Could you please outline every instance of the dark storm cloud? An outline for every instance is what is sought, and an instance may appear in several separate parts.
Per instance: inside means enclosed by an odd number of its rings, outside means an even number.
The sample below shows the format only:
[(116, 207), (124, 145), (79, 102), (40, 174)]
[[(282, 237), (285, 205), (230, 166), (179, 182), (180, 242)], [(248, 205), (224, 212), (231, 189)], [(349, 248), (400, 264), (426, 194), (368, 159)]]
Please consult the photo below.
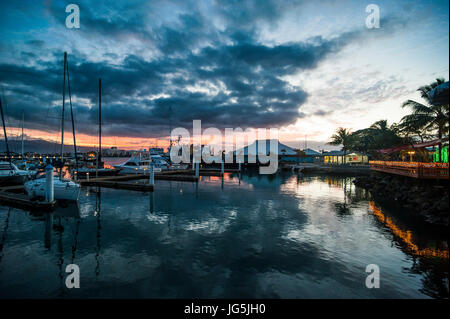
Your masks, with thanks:
[[(88, 38), (108, 39), (120, 47), (121, 38), (131, 36), (147, 43), (155, 52), (155, 58), (149, 59), (129, 51), (124, 59), (112, 64), (104, 61), (95, 63), (87, 56), (75, 52), (69, 56), (70, 76), (78, 130), (90, 134), (97, 121), (97, 89), (98, 77), (102, 78), (104, 133), (108, 135), (145, 137), (156, 136), (163, 131), (167, 132), (170, 117), (173, 126), (191, 127), (193, 119), (202, 119), (203, 125), (219, 127), (275, 127), (295, 123), (298, 118), (306, 115), (297, 109), (307, 100), (307, 93), (299, 87), (294, 87), (284, 80), (283, 76), (314, 68), (330, 54), (338, 51), (350, 42), (360, 38), (364, 30), (345, 33), (331, 39), (318, 37), (301, 42), (270, 46), (257, 42), (252, 25), (259, 20), (275, 21), (282, 15), (283, 9), (277, 1), (218, 2), (216, 6), (227, 22), (225, 30), (215, 30), (210, 23), (193, 8), (194, 14), (178, 14), (176, 21), (170, 24), (148, 25), (144, 8), (153, 11), (154, 7), (134, 2), (121, 2), (103, 12), (102, 7), (86, 6), (86, 2), (81, 3), (83, 19), (81, 31)], [(8, 115), (14, 119), (20, 119), (22, 108), (28, 114), (27, 127), (45, 130), (58, 129), (57, 116), (61, 106), (63, 52), (53, 53), (54, 59), (41, 60), (38, 53), (46, 50), (43, 40), (28, 40), (28, 46), (35, 49), (19, 52), (29, 63), (20, 64), (0, 63), (0, 76), (12, 108), (8, 108)], [(51, 2), (48, 9), (61, 25), (65, 17), (54, 13), (64, 7), (61, 3)]]
[[(301, 69), (313, 68), (326, 54), (335, 50), (335, 44), (324, 41), (319, 44), (295, 44), (271, 47), (249, 43), (205, 48), (197, 54), (192, 53), (182, 58), (165, 58), (148, 62), (137, 56), (128, 56), (120, 66), (116, 66), (79, 60), (75, 57), (70, 60), (70, 68), (72, 92), (78, 97), (88, 98), (95, 105), (97, 97), (97, 77), (101, 75), (104, 85), (103, 93), (105, 101), (104, 111), (105, 117), (110, 123), (135, 125), (143, 130), (150, 125), (167, 125), (170, 106), (173, 112), (172, 119), (174, 125), (189, 125), (193, 119), (201, 119), (205, 124), (220, 127), (232, 127), (237, 125), (247, 127), (257, 127), (278, 126), (295, 122), (298, 115), (298, 107), (305, 102), (307, 95), (301, 88), (290, 86), (286, 81), (280, 80), (280, 76), (294, 73)], [(17, 109), (35, 109), (27, 101), (19, 98), (19, 94), (29, 96), (39, 92), (47, 99), (58, 102), (61, 89), (61, 70), (62, 60), (58, 59), (54, 64), (42, 64), (38, 67), (10, 65), (0, 65), (0, 72), (6, 75), (9, 93), (21, 104)], [(83, 128), (84, 123), (96, 123), (96, 111), (86, 106), (76, 105), (78, 112), (78, 120)], [(220, 93), (189, 92), (186, 87), (197, 83), (205, 83), (218, 89)], [(165, 93), (170, 96), (136, 101), (137, 98)], [(41, 100), (38, 105), (48, 105), (50, 101)], [(130, 131), (115, 133), (119, 135), (129, 135)], [(180, 73), (178, 77), (171, 79), (167, 76)], [(21, 113), (17, 111), (9, 114), (18, 117)]]

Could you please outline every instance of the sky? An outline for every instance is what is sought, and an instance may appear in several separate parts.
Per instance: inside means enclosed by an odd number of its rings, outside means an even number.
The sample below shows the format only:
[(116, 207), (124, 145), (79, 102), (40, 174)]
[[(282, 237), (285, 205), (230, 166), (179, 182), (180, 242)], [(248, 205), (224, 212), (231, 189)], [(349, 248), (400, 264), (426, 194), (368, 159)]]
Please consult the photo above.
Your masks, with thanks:
[[(170, 126), (191, 129), (193, 120), (202, 120), (202, 128), (278, 128), (280, 141), (297, 148), (332, 149), (326, 142), (339, 126), (355, 131), (369, 126), (380, 118), (396, 123), (409, 112), (400, 105), (408, 99), (420, 99), (416, 89), (440, 77), (449, 78), (449, 1), (375, 1), (234, 0), (78, 1), (29, 1), (0, 1), (0, 92), (5, 109), (8, 134), (14, 137), (20, 136), (23, 111), (26, 138), (59, 141), (63, 78), (63, 52), (67, 51), (77, 141), (78, 145), (91, 146), (97, 144), (98, 120), (98, 78), (102, 77), (102, 146), (129, 149), (147, 148), (151, 146), (167, 147)], [(65, 8), (72, 2), (80, 7), (80, 28), (67, 29)], [(367, 29), (365, 21), (368, 15), (365, 8), (372, 3), (380, 7), (380, 28)], [(66, 107), (65, 143), (72, 143), (70, 112)]]

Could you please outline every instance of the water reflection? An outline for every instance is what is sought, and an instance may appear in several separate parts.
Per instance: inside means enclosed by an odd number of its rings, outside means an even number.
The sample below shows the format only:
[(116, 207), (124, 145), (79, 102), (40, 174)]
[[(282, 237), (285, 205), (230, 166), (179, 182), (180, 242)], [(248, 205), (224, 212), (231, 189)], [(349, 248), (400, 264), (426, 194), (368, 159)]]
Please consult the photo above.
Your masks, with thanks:
[[(368, 202), (371, 210), (374, 215), (383, 225), (387, 227), (390, 231), (401, 244), (402, 246), (406, 248), (409, 253), (416, 256), (433, 257), (437, 257), (447, 259), (449, 258), (449, 253), (447, 243), (446, 241), (431, 242), (427, 241), (425, 244), (432, 245), (436, 247), (426, 247), (420, 248), (418, 244), (414, 242), (420, 239), (414, 237), (414, 233), (410, 230), (402, 230), (394, 221), (391, 217), (385, 215), (379, 207), (377, 207), (373, 201)], [(443, 248), (436, 248), (441, 247)]]
[(449, 262), (449, 256), (448, 241), (438, 236), (428, 237), (420, 237), (419, 234), (410, 229), (408, 229), (394, 216), (390, 216), (383, 212), (381, 208), (377, 207), (374, 201), (369, 202), (371, 212), (381, 224), (388, 229), (393, 236), (393, 240), (408, 254), (413, 256), (413, 263), (411, 267), (408, 271), (412, 273), (424, 274), (422, 291), (426, 294), (436, 298), (449, 298), (449, 276), (448, 272)]
[(96, 195), (96, 208), (94, 212), (94, 216), (96, 216), (97, 220), (96, 245), (95, 256), (96, 265), (95, 270), (95, 276), (97, 281), (100, 273), (100, 262), (101, 240), (101, 193), (100, 188), (97, 188)]
[[(84, 189), (78, 205), (60, 208), (52, 214), (28, 215), (17, 209), (11, 210), (0, 207), (2, 237), (0, 249), (0, 297), (177, 297), (242, 298), (246, 297), (277, 298), (385, 298), (448, 297), (448, 258), (447, 235), (438, 236), (436, 231), (382, 206), (365, 191), (354, 186), (352, 178), (329, 176), (310, 176), (283, 172), (275, 176), (263, 176), (249, 170), (246, 174), (227, 173), (224, 177), (205, 176), (197, 183), (157, 181), (154, 192), (146, 193), (96, 188)], [(69, 290), (62, 287), (65, 267), (69, 263), (79, 264), (83, 278), (81, 289)], [(365, 289), (365, 265), (377, 263), (386, 276), (381, 289)], [(27, 271), (26, 264), (37, 268), (35, 276)]]
[(1, 264), (3, 257), (4, 253), (3, 251), (4, 245), (7, 239), (8, 228), (9, 226), (9, 221), (11, 212), (11, 208), (9, 208), (8, 211), (4, 224), (2, 231), (0, 245), (0, 264)]

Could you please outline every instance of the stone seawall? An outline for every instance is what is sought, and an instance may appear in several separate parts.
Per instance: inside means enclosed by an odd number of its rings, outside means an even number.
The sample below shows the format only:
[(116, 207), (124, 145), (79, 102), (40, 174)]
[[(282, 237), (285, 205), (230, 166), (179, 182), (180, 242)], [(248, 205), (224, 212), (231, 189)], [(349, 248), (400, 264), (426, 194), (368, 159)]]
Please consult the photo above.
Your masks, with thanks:
[(326, 173), (343, 174), (366, 175), (370, 174), (370, 168), (367, 164), (367, 166), (358, 165), (360, 166), (342, 165), (330, 165), (332, 166), (324, 165), (310, 165), (312, 166), (307, 166), (303, 168), (302, 173)]
[(449, 220), (449, 194), (448, 181), (443, 181), (417, 180), (410, 178), (378, 173), (371, 173), (370, 175), (357, 177), (353, 183), (357, 186), (369, 190), (373, 196), (392, 201), (410, 211), (421, 216), (429, 223), (448, 226)]

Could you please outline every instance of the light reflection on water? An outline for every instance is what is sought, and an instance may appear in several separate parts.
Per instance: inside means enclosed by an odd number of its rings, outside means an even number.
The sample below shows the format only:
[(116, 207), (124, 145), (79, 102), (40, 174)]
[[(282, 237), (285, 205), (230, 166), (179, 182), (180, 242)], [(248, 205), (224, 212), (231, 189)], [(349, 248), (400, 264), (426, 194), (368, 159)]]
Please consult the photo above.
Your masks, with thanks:
[[(235, 174), (226, 174), (225, 178), (202, 177), (200, 184), (158, 180), (153, 194), (107, 189), (83, 188), (78, 205), (60, 208), (51, 216), (34, 216), (16, 209), (0, 207), (0, 297), (182, 297), (343, 298), (403, 298), (448, 297), (448, 253), (447, 238), (392, 210), (381, 208), (365, 191), (354, 186), (351, 178), (299, 176), (285, 173), (273, 177), (249, 173), (240, 178)], [(81, 289), (64, 289), (65, 266), (75, 262), (81, 269)], [(381, 289), (365, 288), (365, 266), (372, 263), (379, 264), (381, 272)], [(423, 252), (436, 252), (435, 256)]]

